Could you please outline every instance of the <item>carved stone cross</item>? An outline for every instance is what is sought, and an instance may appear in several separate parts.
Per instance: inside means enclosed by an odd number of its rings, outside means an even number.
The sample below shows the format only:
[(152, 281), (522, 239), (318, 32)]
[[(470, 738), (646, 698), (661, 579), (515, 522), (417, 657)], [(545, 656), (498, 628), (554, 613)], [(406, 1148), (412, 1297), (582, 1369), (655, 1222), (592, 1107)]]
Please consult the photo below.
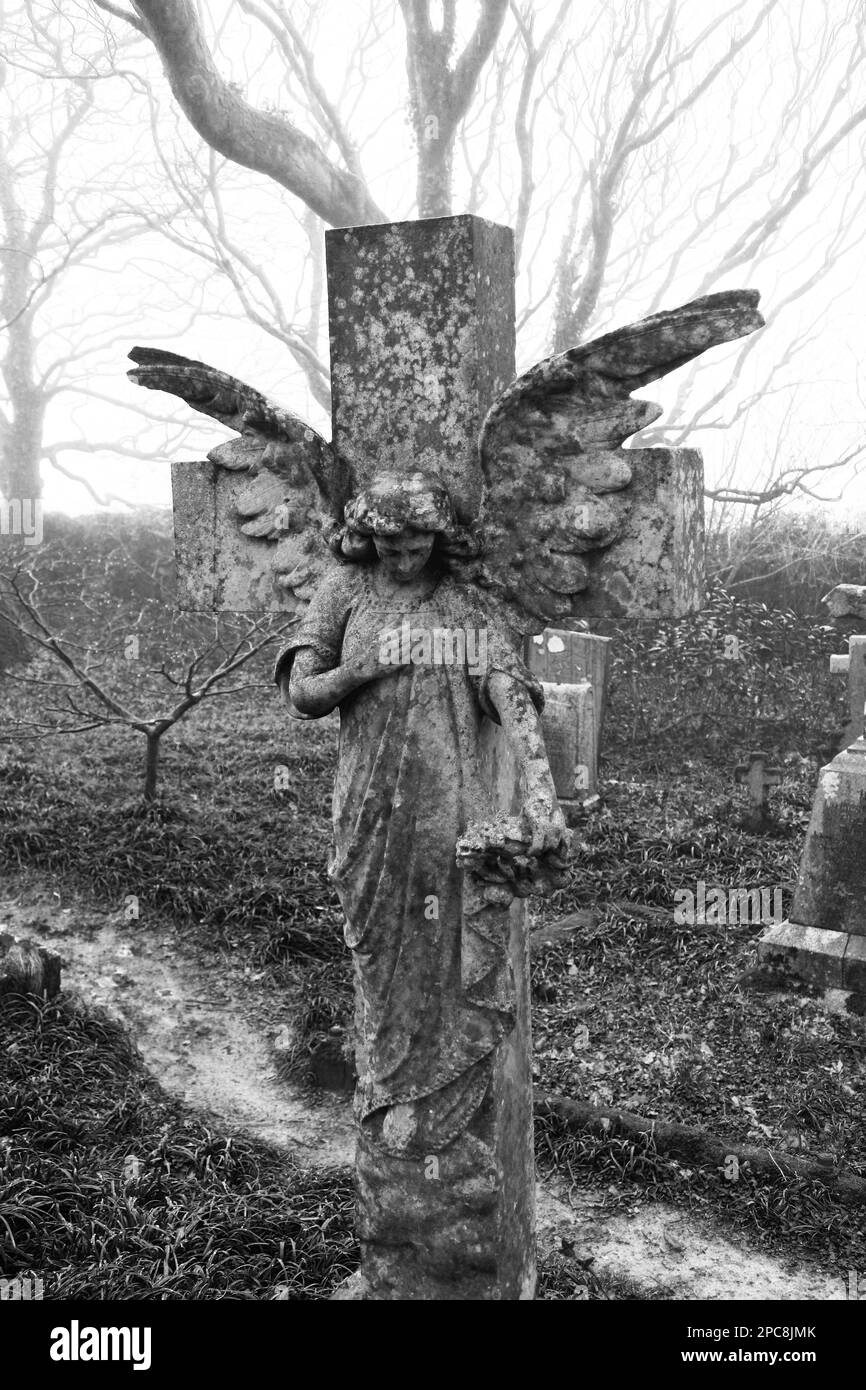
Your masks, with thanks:
[(737, 765), (735, 769), (735, 779), (738, 785), (748, 785), (750, 802), (749, 817), (756, 824), (761, 824), (766, 820), (768, 812), (768, 794), (771, 787), (777, 786), (781, 783), (783, 774), (781, 769), (767, 767), (768, 755), (760, 751), (751, 751), (748, 763)]
[[(756, 293), (731, 291), (660, 314), (514, 374), (514, 290), (512, 232), (472, 216), (330, 230), (327, 239), (334, 435), (330, 445), (287, 411), (215, 369), (151, 349), (135, 349), (133, 380), (178, 394), (239, 432), (200, 465), (174, 465), (173, 482), (180, 595), (185, 607), (304, 612), (297, 643), (281, 657), (280, 680), (301, 718), (340, 708), (341, 740), (335, 787), (335, 856), (332, 866), (356, 966), (359, 1274), (337, 1297), (376, 1299), (532, 1299), (535, 1286), (534, 1179), (526, 892), (562, 822), (537, 723), (540, 685), (520, 659), (522, 639), (558, 621), (684, 614), (702, 597), (702, 466), (695, 449), (622, 449), (660, 410), (630, 393), (712, 347), (759, 328)], [(451, 625), (474, 615), (475, 636), (491, 639), (488, 669), (381, 671), (369, 649), (374, 620), (397, 632), (408, 610), (413, 652), (420, 622)], [(414, 587), (401, 608), (391, 577), (402, 564)]]
[(847, 687), (849, 718), (842, 735), (841, 748), (846, 748), (864, 735), (864, 711), (866, 711), (866, 635), (852, 635), (849, 639), (849, 650), (847, 654), (831, 655), (829, 659), (830, 673), (847, 675)]

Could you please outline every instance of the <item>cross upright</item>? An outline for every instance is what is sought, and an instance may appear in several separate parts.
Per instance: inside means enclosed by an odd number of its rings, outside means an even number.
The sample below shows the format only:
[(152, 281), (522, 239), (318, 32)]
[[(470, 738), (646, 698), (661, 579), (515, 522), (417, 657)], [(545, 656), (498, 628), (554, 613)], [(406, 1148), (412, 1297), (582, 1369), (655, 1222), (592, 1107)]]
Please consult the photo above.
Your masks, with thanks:
[[(481, 483), (476, 446), (482, 421), (494, 398), (514, 377), (515, 326), (512, 234), (509, 229), (469, 216), (331, 230), (326, 235), (335, 452), (362, 478), (375, 458), (378, 468), (398, 473), (429, 470), (445, 479), (459, 521), (469, 521), (478, 511)], [(514, 1028), (496, 1050), (491, 1098), (473, 1133), (493, 1167), (488, 1176), (468, 1171), (465, 1159), (452, 1161), (447, 1151), (422, 1158), (381, 1157), (358, 1143), (358, 1232), (362, 1245), (366, 1295), (432, 1299), (516, 1299), (533, 1297), (535, 1280), (534, 1226), (535, 1210), (526, 900), (512, 903), (509, 954), (517, 999)], [(488, 751), (493, 804), (510, 812), (519, 792), (496, 730), (488, 730)], [(474, 1183), (486, 1187), (485, 1211), (477, 1211), (467, 1189)]]
[(864, 709), (866, 709), (866, 635), (852, 635), (849, 639), (849, 653), (830, 655), (829, 667), (831, 674), (845, 674), (847, 678), (848, 712), (848, 721), (843, 732), (841, 747), (846, 748), (864, 735)]
[(749, 762), (735, 766), (735, 778), (738, 785), (747, 785), (750, 799), (750, 818), (756, 823), (761, 823), (766, 819), (768, 808), (768, 797), (769, 789), (782, 783), (782, 769), (767, 767), (768, 755), (761, 751), (752, 751), (749, 755)]

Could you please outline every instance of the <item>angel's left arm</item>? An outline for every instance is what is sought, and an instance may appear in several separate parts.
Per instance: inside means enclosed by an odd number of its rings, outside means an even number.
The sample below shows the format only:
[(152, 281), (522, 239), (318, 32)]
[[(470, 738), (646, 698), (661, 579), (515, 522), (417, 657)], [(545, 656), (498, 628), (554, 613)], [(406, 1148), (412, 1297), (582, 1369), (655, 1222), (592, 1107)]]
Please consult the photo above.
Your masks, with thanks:
[(527, 686), (514, 676), (494, 669), (487, 682), (487, 696), (497, 714), (522, 779), (523, 791), (523, 811), (534, 833), (530, 853), (541, 854), (548, 850), (559, 851), (566, 847), (569, 833), (559, 803), (544, 744), (540, 716)]

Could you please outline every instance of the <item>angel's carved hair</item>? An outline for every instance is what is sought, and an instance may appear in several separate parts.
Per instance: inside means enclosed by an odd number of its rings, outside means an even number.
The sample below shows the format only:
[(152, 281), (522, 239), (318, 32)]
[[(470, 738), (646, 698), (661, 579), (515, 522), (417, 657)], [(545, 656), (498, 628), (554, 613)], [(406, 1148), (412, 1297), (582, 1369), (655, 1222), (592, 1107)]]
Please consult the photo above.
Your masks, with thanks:
[(436, 551), (444, 558), (452, 551), (466, 554), (468, 538), (457, 523), (447, 489), (435, 475), (418, 471), (404, 475), (381, 474), (346, 504), (344, 511), (345, 525), (341, 528), (338, 543), (343, 558), (362, 563), (374, 559), (375, 553), (372, 537), (398, 535), (408, 529), (434, 534), (437, 538)]
[(356, 534), (367, 536), (391, 536), (399, 534), (408, 528), (422, 532), (448, 534), (455, 529), (453, 509), (447, 490), (435, 476), (419, 471), (404, 476), (384, 474), (374, 478), (371, 484), (346, 504), (344, 514), (348, 528)]

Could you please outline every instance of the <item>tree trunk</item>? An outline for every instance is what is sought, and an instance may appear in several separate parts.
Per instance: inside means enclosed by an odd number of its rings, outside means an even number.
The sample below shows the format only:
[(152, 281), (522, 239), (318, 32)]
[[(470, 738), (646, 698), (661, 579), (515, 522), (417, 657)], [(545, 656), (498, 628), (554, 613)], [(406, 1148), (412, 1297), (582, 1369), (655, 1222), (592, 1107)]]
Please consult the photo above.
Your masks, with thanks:
[(334, 164), (314, 140), (279, 111), (252, 108), (233, 84), (223, 79), (207, 46), (194, 0), (133, 0), (134, 9), (160, 56), (174, 96), (190, 123), (210, 146), (232, 161), (268, 176), (293, 193), (328, 224), (336, 226), (360, 224), (388, 220), (356, 173)]
[(16, 499), (22, 502), (39, 500), (42, 494), (41, 460), (43, 412), (37, 394), (22, 393), (14, 395), (15, 411), (12, 427), (4, 439), (2, 462), (0, 470), (0, 490), (8, 501)]
[(0, 366), (10, 409), (9, 427), (3, 430), (0, 464), (0, 489), (7, 500), (35, 501), (41, 497), (42, 490), (40, 470), (45, 403), (35, 379), (33, 316), (29, 311), (20, 312), (20, 306), (26, 303), (31, 285), (19, 276), (10, 285), (8, 275), (11, 255), (5, 267), (7, 281), (3, 306), (7, 322), (7, 349)]
[(145, 775), (143, 794), (145, 801), (153, 801), (156, 796), (160, 747), (160, 741), (165, 730), (161, 728), (156, 731), (147, 732), (146, 739)]
[(419, 138), (418, 159), (417, 196), (418, 214), (420, 218), (448, 216), (452, 211), (453, 138), (427, 139), (423, 134)]

